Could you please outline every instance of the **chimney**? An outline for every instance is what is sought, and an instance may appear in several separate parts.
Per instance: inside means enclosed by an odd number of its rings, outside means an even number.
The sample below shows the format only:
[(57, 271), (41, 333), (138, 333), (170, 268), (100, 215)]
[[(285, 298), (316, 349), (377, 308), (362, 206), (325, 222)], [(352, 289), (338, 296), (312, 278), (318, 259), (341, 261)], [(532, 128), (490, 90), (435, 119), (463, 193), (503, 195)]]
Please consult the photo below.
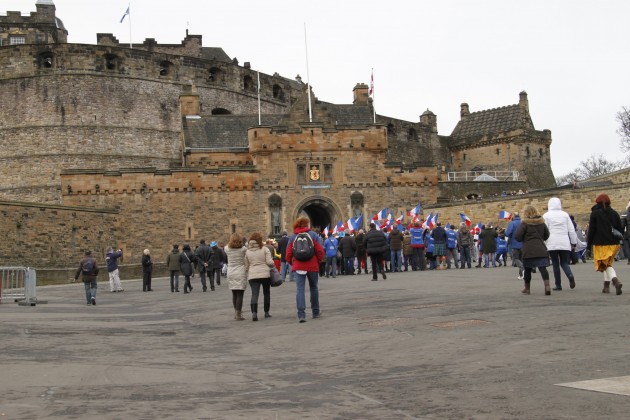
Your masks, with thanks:
[(185, 85), (182, 89), (182, 93), (180, 95), (180, 107), (182, 116), (200, 116), (200, 103), (199, 96), (196, 87), (193, 83), (189, 85)]
[(528, 111), (529, 109), (528, 101), (528, 97), (526, 91), (521, 91), (519, 95), (519, 106), (523, 108)]
[(354, 95), (353, 104), (356, 105), (368, 105), (368, 100), (369, 96), (368, 91), (368, 85), (361, 83), (357, 83), (353, 89), (353, 97)]
[(470, 106), (466, 103), (462, 103), (460, 107), (460, 117), (463, 118), (468, 115), (470, 114), (469, 107)]

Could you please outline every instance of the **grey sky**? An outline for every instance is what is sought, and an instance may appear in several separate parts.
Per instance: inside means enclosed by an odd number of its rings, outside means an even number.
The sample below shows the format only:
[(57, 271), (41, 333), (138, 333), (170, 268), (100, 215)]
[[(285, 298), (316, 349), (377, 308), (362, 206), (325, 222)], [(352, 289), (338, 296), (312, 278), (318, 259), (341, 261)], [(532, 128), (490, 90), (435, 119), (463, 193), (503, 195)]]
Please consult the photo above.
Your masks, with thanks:
[[(299, 73), (306, 81), (306, 68), (304, 24), (307, 30), (310, 81), (316, 96), (321, 100), (337, 103), (352, 103), (352, 89), (357, 82), (368, 83), (374, 67), (376, 109), (379, 114), (415, 121), (428, 108), (438, 115), (438, 133), (449, 136), (459, 118), (460, 103), (468, 102), (471, 112), (518, 103), (519, 91), (528, 91), (531, 114), (536, 128), (552, 130), (552, 167), (556, 176), (565, 174), (591, 155), (601, 153), (610, 160), (622, 158), (615, 115), (624, 106), (630, 106), (630, 56), (627, 42), (630, 37), (630, 2), (623, 0), (584, 1), (580, 0), (479, 0), (426, 1), (324, 0), (313, 1), (199, 0), (133, 0), (131, 4), (131, 30), (134, 43), (153, 37), (160, 43), (180, 43), (188, 27), (190, 34), (202, 34), (205, 46), (222, 47), (230, 57), (236, 57), (241, 64), (248, 60), (256, 71), (293, 78)], [(129, 43), (129, 21), (119, 22), (130, 2), (122, 0), (54, 0), (57, 11), (69, 32), (69, 42), (94, 44), (98, 32), (113, 33), (121, 43)], [(27, 14), (35, 9), (36, 0), (3, 0), (0, 13), (13, 10)]]

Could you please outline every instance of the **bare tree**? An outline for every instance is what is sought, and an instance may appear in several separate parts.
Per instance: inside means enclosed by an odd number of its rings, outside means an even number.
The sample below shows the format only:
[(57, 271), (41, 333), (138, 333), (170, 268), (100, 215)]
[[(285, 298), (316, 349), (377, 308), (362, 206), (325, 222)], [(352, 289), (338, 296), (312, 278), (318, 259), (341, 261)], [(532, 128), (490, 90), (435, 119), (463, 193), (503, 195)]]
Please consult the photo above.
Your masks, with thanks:
[(556, 178), (557, 185), (565, 185), (569, 183), (580, 181), (606, 174), (610, 173), (623, 168), (627, 166), (627, 159), (616, 162), (607, 160), (602, 154), (598, 155), (591, 155), (588, 159), (581, 161), (578, 167), (569, 173), (565, 175)]
[(630, 151), (630, 109), (626, 107), (622, 107), (622, 110), (617, 113), (616, 118), (619, 123), (619, 127), (617, 131), (621, 138), (621, 149), (625, 152)]

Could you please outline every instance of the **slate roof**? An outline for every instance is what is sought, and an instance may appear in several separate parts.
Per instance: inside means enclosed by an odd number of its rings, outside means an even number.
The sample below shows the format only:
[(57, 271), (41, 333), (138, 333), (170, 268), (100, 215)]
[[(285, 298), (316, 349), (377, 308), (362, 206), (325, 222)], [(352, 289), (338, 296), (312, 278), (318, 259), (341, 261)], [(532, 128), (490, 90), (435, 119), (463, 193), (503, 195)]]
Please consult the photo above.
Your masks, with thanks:
[[(197, 119), (183, 118), (183, 128), (186, 147), (193, 148), (222, 149), (239, 148), (248, 148), (247, 129), (258, 125), (258, 115), (221, 115), (219, 116), (204, 116)], [(278, 125), (281, 115), (264, 115), (262, 118), (263, 125)]]
[(471, 137), (508, 131), (521, 128), (528, 129), (534, 129), (531, 118), (526, 108), (518, 105), (511, 105), (503, 107), (471, 113), (465, 116), (458, 122), (451, 135), (454, 139)]
[(209, 60), (213, 60), (225, 62), (230, 62), (232, 61), (225, 51), (221, 48), (217, 47), (202, 47), (201, 51), (201, 55), (203, 59)]
[(373, 117), (371, 107), (364, 105), (342, 104), (342, 105), (326, 103), (325, 105), (328, 109), (330, 114), (335, 120), (337, 125), (365, 125), (373, 123)]

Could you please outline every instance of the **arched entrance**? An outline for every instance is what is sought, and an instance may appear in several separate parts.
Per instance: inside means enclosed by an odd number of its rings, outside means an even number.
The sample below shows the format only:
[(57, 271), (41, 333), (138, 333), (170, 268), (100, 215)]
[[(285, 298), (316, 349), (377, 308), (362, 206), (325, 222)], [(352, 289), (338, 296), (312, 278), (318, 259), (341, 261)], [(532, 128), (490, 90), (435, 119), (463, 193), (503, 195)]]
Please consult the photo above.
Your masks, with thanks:
[(333, 227), (341, 218), (341, 212), (337, 205), (331, 200), (325, 197), (316, 196), (314, 197), (309, 197), (303, 200), (297, 205), (295, 213), (295, 219), (299, 216), (304, 215), (310, 219), (312, 228), (317, 228), (321, 231), (327, 226)]

